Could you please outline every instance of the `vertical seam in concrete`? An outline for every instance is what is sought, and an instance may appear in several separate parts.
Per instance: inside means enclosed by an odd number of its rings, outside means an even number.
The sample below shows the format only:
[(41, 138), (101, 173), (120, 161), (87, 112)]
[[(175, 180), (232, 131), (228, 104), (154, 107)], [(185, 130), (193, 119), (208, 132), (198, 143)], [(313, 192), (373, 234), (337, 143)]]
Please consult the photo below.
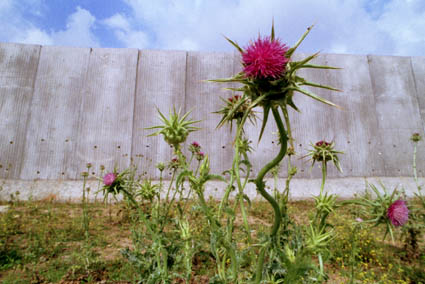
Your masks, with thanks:
[(185, 86), (184, 93), (184, 113), (186, 113), (187, 109), (187, 85), (188, 79), (187, 81), (188, 73), (188, 51), (186, 51), (185, 54), (185, 76), (184, 81)]
[[(79, 110), (77, 116), (78, 125), (77, 128), (76, 139), (74, 149), (74, 165), (76, 168), (76, 170), (78, 170), (79, 166), (77, 163), (78, 159), (76, 159), (78, 156), (76, 152), (78, 151), (78, 148), (81, 142), (80, 140), (82, 127), (81, 114), (83, 111), (84, 104), (86, 97), (85, 93), (88, 74), (90, 66), (91, 56), (92, 56), (93, 48), (90, 48), (89, 54), (87, 62), (86, 75), (85, 73), (84, 78), (82, 83), (82, 87), (80, 91), (82, 94), (81, 93), (81, 98)], [(80, 176), (77, 172), (75, 177), (73, 179), (78, 180)]]
[(37, 79), (39, 66), (40, 62), (41, 52), (42, 46), (40, 45), (39, 44), (37, 65), (33, 79), (32, 86), (32, 91), (28, 109), (29, 112), (27, 118), (25, 126), (25, 131), (23, 145), (23, 152), (22, 159), (20, 162), (19, 169), (16, 175), (17, 175), (17, 179), (21, 179), (23, 164), (25, 160), (25, 156), (27, 147), (26, 148), (27, 140), (27, 135), (29, 123), (31, 118), (32, 108), (32, 104), (34, 96), (35, 90), (35, 84)]
[(409, 57), (411, 72), (413, 80), (414, 90), (415, 88), (415, 93), (416, 105), (418, 106), (418, 110), (421, 121), (422, 126), (424, 133), (425, 131), (425, 117), (422, 117), (422, 113), (420, 108), (419, 99), (419, 94), (416, 81), (416, 77), (413, 66), (412, 61), (412, 57)]
[(370, 68), (370, 60), (372, 60), (370, 56), (371, 55), (366, 55), (368, 66), (368, 71), (369, 75), (370, 83), (372, 90), (373, 99), (375, 114), (378, 132), (378, 141), (379, 145), (378, 150), (378, 156), (382, 162), (383, 166), (384, 175), (387, 176), (386, 161), (382, 158), (383, 148), (383, 143), (380, 129), (381, 131), (379, 120), (376, 111), (377, 111), (376, 106), (376, 100), (375, 87), (373, 81), (372, 74)]
[(134, 142), (134, 138), (133, 136), (135, 132), (134, 128), (135, 128), (136, 108), (136, 107), (138, 84), (139, 66), (141, 50), (138, 50), (137, 53), (137, 61), (136, 68), (135, 85), (134, 93), (133, 108), (133, 114), (132, 125), (131, 140), (130, 159), (130, 163), (133, 158)]

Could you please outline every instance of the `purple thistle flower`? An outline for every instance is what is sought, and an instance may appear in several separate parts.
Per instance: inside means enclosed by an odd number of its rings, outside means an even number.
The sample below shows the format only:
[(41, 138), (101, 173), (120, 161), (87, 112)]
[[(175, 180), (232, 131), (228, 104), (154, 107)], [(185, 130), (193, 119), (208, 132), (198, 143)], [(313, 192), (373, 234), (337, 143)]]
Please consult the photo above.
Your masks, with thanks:
[(114, 173), (109, 173), (105, 175), (103, 179), (103, 183), (107, 186), (111, 186), (115, 181), (117, 177), (118, 176)]
[(194, 143), (193, 141), (191, 145), (196, 148), (200, 148), (200, 144), (198, 142), (194, 141)]
[(390, 206), (387, 211), (387, 216), (393, 225), (397, 227), (397, 226), (401, 226), (405, 224), (408, 220), (408, 217), (409, 211), (407, 207), (406, 202), (403, 200), (398, 200), (393, 203)]
[(262, 79), (271, 78), (276, 79), (282, 77), (284, 71), (289, 60), (285, 55), (289, 48), (278, 40), (272, 40), (269, 36), (263, 39), (259, 38), (248, 46), (242, 55), (242, 60), (244, 67), (243, 71), (247, 77), (254, 78), (264, 78)]

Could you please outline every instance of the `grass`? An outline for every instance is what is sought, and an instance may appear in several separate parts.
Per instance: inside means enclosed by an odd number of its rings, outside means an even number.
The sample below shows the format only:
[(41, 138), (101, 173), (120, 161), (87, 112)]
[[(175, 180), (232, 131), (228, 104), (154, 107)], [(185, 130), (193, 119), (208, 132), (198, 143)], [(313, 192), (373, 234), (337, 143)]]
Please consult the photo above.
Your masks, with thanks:
[[(110, 207), (100, 203), (93, 203), (89, 205), (90, 226), (88, 239), (86, 239), (83, 227), (83, 214), (81, 204), (30, 201), (12, 203), (8, 212), (0, 214), (0, 282), (5, 283), (92, 283), (104, 281), (103, 283), (137, 283), (136, 270), (121, 254), (120, 249), (133, 248), (131, 232), (132, 224), (132, 211), (122, 203), (114, 204)], [(362, 227), (354, 227), (353, 223), (356, 213), (354, 207), (344, 207), (333, 213), (330, 219), (336, 234), (331, 244), (329, 259), (327, 270), (330, 277), (327, 283), (347, 283), (352, 271), (358, 283), (421, 283), (425, 283), (425, 255), (423, 235), (419, 247), (419, 253), (414, 258), (407, 255), (403, 242), (382, 241), (384, 232), (378, 228)], [(194, 237), (199, 247), (193, 259), (194, 276), (192, 283), (207, 283), (214, 272), (214, 259), (208, 251), (208, 234), (202, 214), (189, 205), (187, 215), (190, 220)], [(272, 211), (265, 202), (253, 202), (250, 209), (250, 221), (253, 231), (259, 231), (272, 225)], [(313, 201), (298, 201), (289, 203), (289, 213), (296, 223), (306, 225), (314, 206)], [(242, 222), (239, 213), (236, 222), (236, 233), (242, 230)], [(175, 283), (185, 283), (176, 278)], [(356, 229), (356, 235), (351, 233)], [(402, 234), (399, 229), (396, 234)]]

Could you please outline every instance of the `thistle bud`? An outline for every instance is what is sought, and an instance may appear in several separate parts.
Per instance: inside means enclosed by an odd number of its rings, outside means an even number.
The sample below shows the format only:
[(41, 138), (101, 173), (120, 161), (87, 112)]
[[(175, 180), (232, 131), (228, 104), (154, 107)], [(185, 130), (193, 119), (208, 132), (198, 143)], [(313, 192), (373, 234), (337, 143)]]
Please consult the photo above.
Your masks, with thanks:
[(204, 159), (204, 155), (205, 156), (203, 152), (199, 152), (197, 153), (196, 154), (196, 158), (198, 161), (202, 161)]
[(179, 162), (178, 158), (173, 158), (169, 164), (168, 167), (172, 169), (177, 169), (179, 166)]
[(195, 154), (199, 152), (201, 148), (200, 144), (198, 142), (194, 141), (189, 147), (189, 151), (193, 154)]
[(160, 171), (162, 171), (160, 172), (164, 171), (165, 167), (164, 163), (163, 163), (159, 162), (161, 163), (156, 164), (156, 168)]
[(410, 140), (416, 143), (421, 141), (422, 139), (421, 135), (419, 133), (414, 133), (411, 137), (410, 139), (412, 139)]

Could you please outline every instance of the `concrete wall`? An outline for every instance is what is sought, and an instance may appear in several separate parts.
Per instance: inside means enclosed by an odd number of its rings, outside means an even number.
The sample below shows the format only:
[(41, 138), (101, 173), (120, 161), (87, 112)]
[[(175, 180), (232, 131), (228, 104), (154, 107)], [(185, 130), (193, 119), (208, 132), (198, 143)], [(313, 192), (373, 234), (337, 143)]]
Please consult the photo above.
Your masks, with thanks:
[[(166, 115), (173, 106), (184, 111), (192, 110), (191, 118), (203, 120), (197, 125), (203, 129), (192, 134), (187, 142), (198, 141), (211, 159), (212, 171), (219, 173), (229, 168), (232, 160), (232, 135), (227, 127), (216, 129), (220, 116), (212, 113), (222, 105), (221, 97), (227, 98), (232, 93), (223, 89), (225, 85), (203, 82), (208, 79), (228, 77), (240, 70), (240, 58), (238, 53), (224, 53), (144, 50), (130, 49), (95, 49), (26, 45), (2, 43), (0, 49), (0, 178), (15, 180), (77, 180), (88, 162), (93, 163), (95, 173), (102, 164), (110, 170), (115, 166), (122, 169), (128, 166), (132, 157), (143, 173), (158, 179), (159, 172), (153, 167), (158, 161), (168, 162), (172, 157), (172, 151), (160, 137), (146, 137), (152, 132), (144, 128), (159, 124), (156, 107)], [(304, 158), (310, 143), (320, 140), (335, 140), (336, 148), (346, 152), (340, 156), (344, 173), (340, 173), (331, 167), (328, 175), (335, 178), (380, 176), (385, 177), (411, 176), (413, 144), (408, 140), (412, 133), (418, 132), (424, 137), (425, 121), (425, 57), (405, 57), (323, 54), (317, 58), (315, 63), (341, 67), (343, 70), (302, 70), (301, 75), (314, 82), (334, 86), (344, 91), (338, 93), (312, 88), (316, 93), (340, 105), (343, 109), (336, 109), (319, 103), (301, 94), (296, 94), (295, 101), (302, 113), (290, 112), (297, 153), (294, 162), (299, 168), (297, 177), (310, 179), (320, 177), (320, 169), (310, 170), (310, 162)], [(261, 142), (257, 145), (260, 120), (257, 127), (249, 126), (247, 132), (256, 150), (251, 156), (255, 172), (278, 151), (276, 128), (271, 122)], [(423, 141), (418, 150), (418, 174), (423, 177), (425, 170), (425, 149)], [(296, 54), (297, 59), (303, 58), (305, 54)], [(280, 175), (285, 177), (285, 164)]]

